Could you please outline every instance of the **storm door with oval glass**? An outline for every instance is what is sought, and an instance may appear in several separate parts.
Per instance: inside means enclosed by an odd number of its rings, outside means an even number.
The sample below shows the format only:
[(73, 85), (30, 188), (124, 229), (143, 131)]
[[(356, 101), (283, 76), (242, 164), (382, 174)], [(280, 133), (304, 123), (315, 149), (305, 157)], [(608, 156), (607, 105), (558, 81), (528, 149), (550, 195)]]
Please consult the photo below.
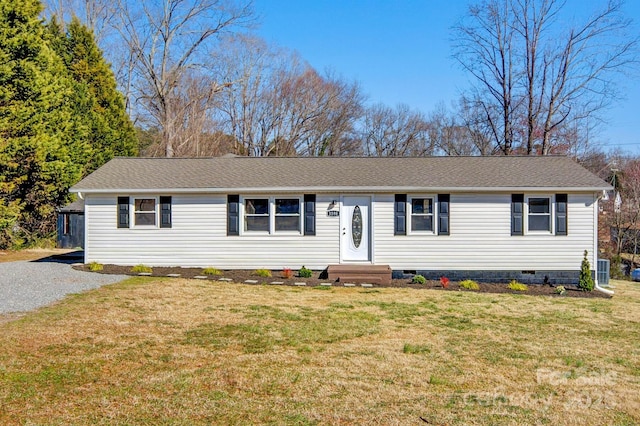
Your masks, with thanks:
[(343, 199), (342, 208), (340, 212), (341, 222), (341, 262), (361, 262), (371, 261), (370, 238), (370, 219), (371, 197), (366, 197), (345, 196)]

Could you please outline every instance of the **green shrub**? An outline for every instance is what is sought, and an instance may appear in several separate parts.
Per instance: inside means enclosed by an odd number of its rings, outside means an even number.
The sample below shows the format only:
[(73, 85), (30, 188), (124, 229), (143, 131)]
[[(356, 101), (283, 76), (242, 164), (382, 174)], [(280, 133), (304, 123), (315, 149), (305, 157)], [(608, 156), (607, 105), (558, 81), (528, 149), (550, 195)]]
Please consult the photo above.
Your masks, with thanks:
[(623, 272), (623, 267), (622, 269), (623, 262), (623, 258), (619, 255), (613, 255), (610, 259), (610, 277), (613, 279), (624, 279), (626, 278)]
[(131, 272), (136, 273), (152, 273), (152, 268), (148, 266), (141, 264), (134, 266), (131, 270)]
[(566, 293), (566, 290), (564, 286), (557, 286), (554, 291), (555, 291), (556, 294), (563, 295)]
[(467, 279), (468, 280), (464, 280), (459, 283), (460, 287), (470, 290), (479, 290), (479, 284), (473, 280)]
[(254, 275), (255, 275), (266, 278), (272, 277), (272, 274), (270, 270), (266, 269), (258, 269), (254, 271)]
[(424, 276), (417, 274), (419, 275), (415, 275), (412, 280), (412, 283), (419, 284), (426, 284), (426, 279)]
[(304, 278), (311, 278), (313, 274), (312, 270), (309, 269), (304, 266), (302, 266), (302, 267), (298, 272), (298, 276)]
[(584, 253), (584, 257), (581, 264), (581, 268), (578, 285), (581, 290), (586, 291), (593, 291), (595, 284), (591, 273), (590, 264), (587, 257), (589, 251), (585, 250)]
[(513, 280), (508, 284), (508, 288), (512, 290), (519, 291), (527, 291), (528, 289), (527, 285), (524, 284), (517, 281), (517, 280)]
[(212, 267), (208, 267), (204, 269), (202, 273), (205, 275), (222, 275), (222, 273), (219, 269)]
[(95, 262), (91, 262), (88, 266), (90, 271), (95, 272), (104, 270), (103, 269), (103, 265), (99, 263), (94, 261)]

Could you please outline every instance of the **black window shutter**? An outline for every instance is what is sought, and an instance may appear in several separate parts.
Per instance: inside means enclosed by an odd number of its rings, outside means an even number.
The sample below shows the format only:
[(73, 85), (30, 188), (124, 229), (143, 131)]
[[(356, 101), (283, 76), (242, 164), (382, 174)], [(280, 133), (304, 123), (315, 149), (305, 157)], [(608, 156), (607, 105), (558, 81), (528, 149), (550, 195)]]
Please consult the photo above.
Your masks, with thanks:
[(172, 228), (172, 196), (160, 196), (160, 204), (161, 208), (160, 213), (160, 228)]
[(117, 225), (118, 228), (129, 228), (129, 197), (118, 197), (117, 200), (118, 206), (117, 210), (118, 214)]
[(568, 235), (567, 211), (568, 195), (566, 194), (556, 194), (556, 235)]
[(316, 194), (304, 194), (304, 235), (316, 235)]
[(511, 211), (511, 235), (523, 235), (523, 216), (524, 198), (524, 194), (512, 194)]
[(438, 235), (449, 235), (449, 216), (450, 194), (438, 194)]
[(227, 235), (239, 235), (239, 195), (227, 195), (227, 208), (228, 212), (227, 231)]
[(395, 194), (394, 211), (394, 235), (406, 235), (406, 210), (407, 194)]

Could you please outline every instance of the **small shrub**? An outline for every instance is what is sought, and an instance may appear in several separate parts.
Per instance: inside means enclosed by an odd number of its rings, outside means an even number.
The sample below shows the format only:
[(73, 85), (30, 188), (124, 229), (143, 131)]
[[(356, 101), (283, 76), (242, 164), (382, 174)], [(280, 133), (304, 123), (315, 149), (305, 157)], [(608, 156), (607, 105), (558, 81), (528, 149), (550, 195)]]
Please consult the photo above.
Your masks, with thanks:
[(304, 278), (311, 278), (313, 274), (313, 272), (309, 269), (304, 266), (302, 266), (302, 267), (298, 272), (298, 276)]
[(270, 270), (266, 269), (258, 269), (254, 271), (254, 275), (256, 275), (264, 278), (268, 278), (272, 276), (272, 274)]
[(213, 267), (210, 267), (203, 269), (203, 275), (212, 275), (210, 276), (218, 275), (222, 275), (222, 272), (218, 269)]
[(554, 291), (555, 291), (556, 294), (563, 295), (566, 293), (566, 290), (564, 286), (557, 286)]
[(424, 276), (420, 275), (415, 275), (412, 280), (412, 283), (417, 284), (426, 284), (426, 279)]
[(293, 277), (294, 275), (293, 271), (289, 268), (284, 268), (282, 271), (282, 277), (285, 279), (289, 279)]
[(479, 290), (479, 284), (473, 280), (467, 279), (468, 280), (464, 280), (459, 283), (460, 287), (470, 290)]
[(443, 288), (446, 289), (449, 287), (450, 280), (445, 276), (441, 276), (443, 277), (440, 277), (440, 281)]
[(613, 279), (626, 279), (625, 275), (623, 271), (624, 270), (623, 265), (623, 258), (619, 255), (613, 255), (610, 259), (610, 277)]
[(94, 261), (95, 262), (91, 262), (88, 266), (90, 271), (95, 272), (104, 270), (103, 269), (103, 265), (99, 263)]
[(578, 285), (581, 290), (586, 291), (591, 291), (595, 288), (595, 284), (591, 273), (590, 264), (587, 257), (589, 251), (585, 250), (584, 253), (584, 257), (581, 264), (581, 269), (579, 277), (579, 281)]
[(517, 281), (517, 280), (513, 280), (508, 284), (508, 288), (512, 290), (519, 291), (527, 291), (528, 289), (527, 285), (524, 284)]
[(152, 268), (148, 266), (141, 264), (134, 266), (131, 270), (131, 272), (138, 273), (152, 273)]

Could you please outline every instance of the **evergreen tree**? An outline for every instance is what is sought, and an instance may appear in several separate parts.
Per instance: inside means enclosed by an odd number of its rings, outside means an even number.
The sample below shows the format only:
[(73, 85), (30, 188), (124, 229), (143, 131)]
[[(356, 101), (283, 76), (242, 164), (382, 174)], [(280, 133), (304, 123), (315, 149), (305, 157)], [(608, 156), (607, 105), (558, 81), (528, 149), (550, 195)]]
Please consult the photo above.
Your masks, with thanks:
[(584, 252), (584, 257), (581, 264), (581, 269), (579, 277), (579, 282), (578, 287), (584, 291), (591, 291), (595, 288), (595, 283), (592, 276), (590, 265), (588, 258), (588, 252), (586, 249)]
[(90, 129), (89, 142), (93, 152), (92, 158), (85, 166), (85, 174), (94, 170), (115, 156), (137, 156), (137, 138), (135, 130), (126, 112), (123, 96), (117, 91), (115, 76), (103, 56), (102, 52), (95, 42), (92, 32), (75, 17), (64, 31), (54, 18), (49, 25), (52, 45), (62, 59), (76, 85), (79, 98), (74, 104)]
[(82, 176), (83, 165), (90, 156), (89, 146), (85, 143), (89, 130), (78, 118), (69, 100), (76, 98), (75, 88), (68, 76), (64, 64), (48, 44), (44, 26), (39, 16), (42, 7), (37, 0), (0, 0), (0, 247), (14, 246), (54, 232), (55, 226), (55, 208), (66, 203), (69, 199), (68, 188)]

